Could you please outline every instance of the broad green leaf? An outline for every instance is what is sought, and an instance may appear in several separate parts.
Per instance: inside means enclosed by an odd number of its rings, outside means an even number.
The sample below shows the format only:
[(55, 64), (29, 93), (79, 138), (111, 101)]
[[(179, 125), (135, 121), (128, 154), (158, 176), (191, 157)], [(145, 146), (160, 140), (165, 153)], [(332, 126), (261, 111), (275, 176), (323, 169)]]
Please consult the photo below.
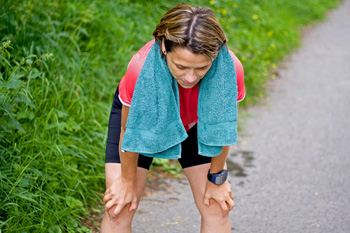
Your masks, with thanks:
[(22, 95), (20, 96), (14, 99), (16, 100), (13, 101), (24, 103), (31, 107), (35, 108), (34, 104), (32, 102), (27, 96)]
[(30, 59), (26, 59), (26, 63), (30, 65), (34, 62)]
[(49, 233), (62, 233), (62, 232), (61, 228), (57, 225), (54, 226), (49, 229)]
[(11, 117), (11, 118), (8, 119), (8, 128), (13, 128), (17, 129), (22, 132), (25, 133), (25, 132), (21, 124), (15, 119)]
[(19, 87), (23, 84), (23, 83), (24, 82), (16, 78), (12, 77), (8, 82), (3, 82), (5, 81), (0, 80), (0, 88), (4, 87), (10, 89), (15, 89)]
[(74, 208), (79, 207), (83, 207), (83, 203), (79, 200), (73, 197), (69, 196), (66, 197), (66, 202), (69, 207)]
[(35, 68), (31, 70), (28, 76), (28, 79), (34, 79), (40, 76), (41, 73), (40, 72), (38, 69)]

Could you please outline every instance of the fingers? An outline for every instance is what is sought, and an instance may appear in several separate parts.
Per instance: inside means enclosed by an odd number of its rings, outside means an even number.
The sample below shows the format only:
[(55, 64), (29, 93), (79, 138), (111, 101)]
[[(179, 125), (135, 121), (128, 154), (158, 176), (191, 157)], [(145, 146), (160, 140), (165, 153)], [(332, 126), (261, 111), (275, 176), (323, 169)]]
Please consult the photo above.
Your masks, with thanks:
[(112, 206), (117, 205), (117, 202), (112, 199), (110, 199), (110, 200), (106, 202), (105, 207), (105, 209), (109, 210)]
[(228, 207), (229, 211), (233, 210), (235, 204), (233, 200), (231, 199), (226, 202)]
[[(111, 194), (107, 194), (104, 199), (105, 206), (106, 212), (107, 210), (112, 217), (116, 217), (122, 211), (124, 207), (130, 211), (131, 212), (136, 210), (138, 206), (138, 201), (136, 198), (131, 202), (119, 201)], [(128, 205), (129, 203), (129, 207), (125, 207)]]
[(110, 194), (108, 194), (104, 196), (103, 201), (105, 204), (110, 200), (112, 199), (112, 195)]
[(215, 197), (208, 195), (204, 195), (203, 202), (204, 205), (208, 207), (210, 207), (210, 201), (211, 199), (216, 202), (222, 211), (223, 214), (226, 215), (230, 212), (229, 211), (233, 210), (235, 204), (233, 200), (234, 198), (234, 194), (233, 196), (232, 192), (228, 192), (225, 196), (224, 198)]
[(128, 204), (119, 205), (117, 204), (112, 207), (109, 211), (109, 214), (113, 217), (114, 217), (118, 216), (123, 210), (124, 212), (128, 210), (129, 212), (136, 211), (136, 210), (138, 206), (137, 202), (132, 202), (134, 203), (129, 203), (129, 207), (127, 207)]
[(109, 187), (105, 192), (104, 195), (105, 196), (111, 192)]
[(229, 211), (229, 209), (226, 203), (227, 202), (221, 202), (219, 203), (221, 208), (224, 215), (227, 215)]
[(210, 206), (209, 202), (209, 198), (205, 195), (203, 200), (203, 204), (208, 207)]
[(232, 199), (234, 198), (228, 198), (230, 199), (225, 200), (227, 201), (217, 202), (220, 206), (220, 208), (221, 208), (224, 215), (226, 215), (230, 212), (229, 211), (233, 210), (233, 209), (235, 205), (234, 201)]
[(130, 205), (129, 210), (130, 212), (136, 210), (138, 206), (138, 205), (137, 201), (133, 201)]
[(232, 192), (228, 193), (230, 194), (230, 197), (233, 201), (234, 197), (234, 196)]
[(116, 205), (116, 207), (113, 212), (112, 215), (114, 217), (115, 217), (121, 212), (125, 205), (126, 204), (122, 205)]
[[(105, 196), (103, 200), (103, 201), (105, 204), (105, 208), (108, 212), (113, 206), (117, 207), (118, 206), (122, 206), (122, 207), (126, 205), (123, 201), (119, 200), (118, 202), (118, 199), (111, 193), (106, 195)], [(112, 214), (112, 216), (114, 212), (115, 214), (115, 211), (113, 211)]]
[(113, 196), (112, 194), (108, 194), (104, 197), (103, 201), (105, 205), (105, 209), (108, 211), (112, 206), (116, 204), (115, 200), (114, 202), (113, 200)]
[(108, 202), (105, 206), (106, 211), (108, 212), (110, 216), (115, 217), (117, 217), (121, 212), (126, 205), (127, 204), (119, 204), (115, 202), (109, 201), (111, 202)]

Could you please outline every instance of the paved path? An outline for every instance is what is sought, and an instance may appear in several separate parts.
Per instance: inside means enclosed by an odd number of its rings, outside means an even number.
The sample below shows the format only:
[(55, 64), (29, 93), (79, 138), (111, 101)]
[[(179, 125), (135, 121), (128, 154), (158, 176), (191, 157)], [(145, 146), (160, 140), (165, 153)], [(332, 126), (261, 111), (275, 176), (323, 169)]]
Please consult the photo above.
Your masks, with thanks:
[[(231, 148), (229, 167), (231, 171), (230, 182), (234, 190), (236, 207), (230, 215), (232, 222), (232, 232), (350, 232), (350, 1), (346, 0), (339, 9), (330, 13), (327, 21), (310, 30), (304, 37), (302, 47), (293, 54), (280, 72), (279, 78), (270, 83), (270, 94), (265, 106), (253, 108), (247, 112), (252, 116), (245, 119), (244, 134), (237, 145)], [(200, 226), (199, 214), (193, 202), (190, 188), (186, 180), (167, 180), (160, 189), (144, 199), (141, 203), (133, 224), (135, 233), (159, 232), (177, 232), (186, 233), (199, 232)]]

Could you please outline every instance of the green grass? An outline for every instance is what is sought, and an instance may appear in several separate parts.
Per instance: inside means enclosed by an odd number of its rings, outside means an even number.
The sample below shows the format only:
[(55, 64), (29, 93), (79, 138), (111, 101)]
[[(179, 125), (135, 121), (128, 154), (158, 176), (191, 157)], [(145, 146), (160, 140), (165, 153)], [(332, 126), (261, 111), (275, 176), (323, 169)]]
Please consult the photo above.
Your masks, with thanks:
[[(139, 0), (101, 1), (12, 1), (0, 0), (0, 195), (0, 229), (5, 232), (90, 232), (82, 223), (92, 211), (98, 214), (104, 188), (104, 153), (106, 141), (108, 118), (114, 91), (125, 71), (130, 58), (143, 44), (152, 39), (151, 33), (162, 15), (171, 7), (183, 1), (143, 1)], [(276, 67), (281, 59), (299, 45), (301, 28), (309, 23), (323, 18), (327, 10), (336, 6), (339, 0), (328, 1), (324, 0), (295, 1), (281, 0), (217, 0), (205, 2), (192, 0), (188, 2), (211, 7), (216, 13), (229, 39), (229, 46), (244, 64), (247, 96), (241, 106), (247, 106), (258, 103), (259, 99), (265, 95), (265, 83), (271, 76), (270, 71)], [(177, 175), (178, 167), (157, 159), (154, 164)]]

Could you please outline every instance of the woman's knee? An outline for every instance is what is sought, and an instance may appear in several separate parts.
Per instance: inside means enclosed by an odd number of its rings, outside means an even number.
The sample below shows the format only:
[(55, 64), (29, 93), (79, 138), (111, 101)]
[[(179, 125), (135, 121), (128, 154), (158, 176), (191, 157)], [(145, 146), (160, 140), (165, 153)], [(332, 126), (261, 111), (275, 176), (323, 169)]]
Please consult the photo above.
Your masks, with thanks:
[(210, 199), (210, 203), (209, 207), (203, 205), (201, 209), (200, 208), (200, 212), (202, 219), (202, 221), (204, 221), (208, 223), (219, 224), (225, 224), (229, 221), (230, 221), (229, 217), (229, 213), (225, 215), (220, 207), (215, 201), (211, 200)]
[(109, 226), (108, 227), (109, 229), (113, 229), (115, 228), (119, 229), (123, 229), (131, 227), (131, 223), (134, 216), (137, 210), (131, 211), (128, 210), (128, 206), (127, 206), (116, 216), (113, 215), (113, 212), (115, 208), (112, 208), (108, 211), (106, 211), (104, 216), (103, 219), (104, 224), (101, 225)]

